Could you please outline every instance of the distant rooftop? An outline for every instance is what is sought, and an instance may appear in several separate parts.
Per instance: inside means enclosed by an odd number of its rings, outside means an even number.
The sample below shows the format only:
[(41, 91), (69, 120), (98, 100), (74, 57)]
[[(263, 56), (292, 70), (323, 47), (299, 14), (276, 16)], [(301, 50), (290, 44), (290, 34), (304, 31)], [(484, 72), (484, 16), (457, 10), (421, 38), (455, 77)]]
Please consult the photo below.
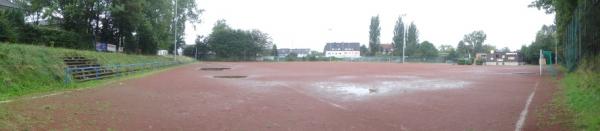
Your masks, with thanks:
[(382, 47), (382, 49), (393, 49), (394, 48), (392, 44), (380, 44), (380, 47)]

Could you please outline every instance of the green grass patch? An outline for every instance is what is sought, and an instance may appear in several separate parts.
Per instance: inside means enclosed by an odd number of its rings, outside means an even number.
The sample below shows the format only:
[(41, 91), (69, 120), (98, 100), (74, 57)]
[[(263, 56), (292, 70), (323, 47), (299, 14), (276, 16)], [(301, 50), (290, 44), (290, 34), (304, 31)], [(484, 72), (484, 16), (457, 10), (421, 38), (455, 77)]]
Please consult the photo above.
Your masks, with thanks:
[(15, 112), (11, 111), (2, 105), (0, 105), (0, 130), (18, 130), (24, 128), (29, 128), (27, 123), (31, 122), (30, 121), (29, 118), (25, 117), (18, 113), (13, 113)]
[(562, 85), (564, 93), (564, 99), (568, 108), (573, 113), (574, 117), (574, 128), (578, 130), (583, 130), (596, 131), (600, 130), (600, 73), (596, 72), (586, 71), (581, 70), (579, 71), (567, 74), (562, 81)]
[[(23, 105), (27, 98), (34, 96), (38, 96), (58, 92), (63, 92), (78, 89), (82, 89), (98, 87), (113, 83), (116, 83), (124, 80), (141, 78), (158, 73), (164, 72), (185, 65), (178, 65), (170, 67), (162, 68), (155, 70), (148, 70), (120, 77), (115, 77), (107, 79), (97, 80), (93, 81), (72, 83), (64, 88), (59, 87), (57, 88), (49, 88), (50, 90), (45, 92), (39, 91), (36, 93), (28, 94), (22, 97), (22, 99), (18, 99), (11, 103), (0, 104), (0, 130), (28, 130), (32, 129), (37, 125), (44, 125), (51, 121), (54, 116), (53, 114), (44, 113), (35, 115), (24, 113), (23, 110), (13, 105)], [(86, 105), (75, 105), (68, 103), (59, 106), (66, 108), (73, 109), (79, 109), (78, 111), (85, 113), (85, 111), (89, 111), (92, 109), (95, 111), (106, 111), (112, 107), (110, 103), (99, 101), (94, 104)], [(62, 126), (77, 129), (79, 125), (78, 120), (74, 119)], [(47, 110), (53, 110), (57, 108), (57, 105), (40, 105), (40, 108)], [(83, 107), (76, 107), (81, 106)]]
[[(63, 57), (76, 55), (81, 56), (91, 59), (96, 59), (98, 63), (103, 65), (126, 64), (160, 62), (166, 62), (173, 61), (173, 57), (136, 55), (131, 55), (119, 53), (105, 53), (99, 52), (57, 48), (52, 48), (39, 46), (16, 44), (0, 43), (0, 101), (10, 99), (21, 96), (30, 94), (77, 88), (82, 86), (79, 84), (64, 84), (65, 73), (63, 69), (67, 66), (63, 63)], [(185, 57), (179, 57), (178, 60), (185, 63), (194, 61), (193, 59)]]

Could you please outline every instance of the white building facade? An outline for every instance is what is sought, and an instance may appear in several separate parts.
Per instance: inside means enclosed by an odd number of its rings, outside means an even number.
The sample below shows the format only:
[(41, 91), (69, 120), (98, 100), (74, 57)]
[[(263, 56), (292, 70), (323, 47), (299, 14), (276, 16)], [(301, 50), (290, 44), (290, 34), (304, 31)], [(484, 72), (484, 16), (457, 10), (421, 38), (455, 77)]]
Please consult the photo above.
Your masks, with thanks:
[(325, 47), (324, 52), (325, 57), (348, 58), (356, 58), (361, 56), (360, 51), (360, 43), (327, 43)]

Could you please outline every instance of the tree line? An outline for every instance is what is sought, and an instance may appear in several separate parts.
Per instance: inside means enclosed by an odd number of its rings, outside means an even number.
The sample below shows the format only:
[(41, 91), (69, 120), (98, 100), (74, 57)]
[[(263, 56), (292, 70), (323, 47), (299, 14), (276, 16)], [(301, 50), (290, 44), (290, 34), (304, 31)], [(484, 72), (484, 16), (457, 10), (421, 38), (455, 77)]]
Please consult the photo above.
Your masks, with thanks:
[[(487, 35), (481, 30), (466, 34), (463, 39), (456, 46), (456, 48), (450, 45), (442, 45), (438, 50), (433, 43), (426, 41), (420, 42), (419, 37), (419, 31), (415, 23), (412, 22), (406, 27), (401, 15), (397, 20), (393, 32), (394, 34), (392, 39), (392, 43), (394, 50), (391, 55), (396, 56), (401, 56), (403, 55), (411, 57), (433, 57), (444, 56), (449, 60), (455, 60), (458, 58), (462, 58), (475, 57), (475, 53), (487, 53), (492, 50), (496, 50), (495, 46), (484, 43), (487, 37)], [(361, 46), (361, 54), (365, 54), (367, 56), (371, 56), (380, 55), (381, 51), (380, 47), (380, 35), (379, 16), (372, 16), (371, 21), (369, 35), (369, 47)], [(404, 45), (406, 47), (403, 51)]]
[(184, 49), (184, 55), (195, 57), (199, 59), (222, 60), (230, 60), (234, 61), (243, 60), (253, 60), (262, 55), (266, 56), (271, 55), (277, 55), (277, 47), (273, 44), (270, 36), (269, 35), (258, 30), (250, 30), (234, 29), (227, 24), (225, 20), (218, 20), (212, 30), (212, 33), (208, 37), (198, 36), (195, 46), (190, 46)]
[[(557, 29), (555, 25), (549, 25), (551, 26), (543, 25), (541, 29), (537, 32), (536, 36), (535, 41), (528, 45), (523, 45), (520, 49), (521, 54), (522, 52), (524, 62), (531, 64), (539, 64), (540, 50), (551, 51), (552, 51), (556, 50), (557, 46), (556, 29)], [(554, 57), (553, 56), (552, 61), (554, 61)]]
[[(555, 14), (555, 24), (557, 25), (543, 27), (538, 33), (536, 37), (536, 41), (529, 46), (522, 48), (531, 51), (538, 49), (551, 50), (555, 50), (557, 56), (561, 64), (566, 64), (567, 61), (574, 59), (576, 61), (570, 61), (579, 64), (585, 64), (584, 60), (589, 62), (589, 67), (595, 67), (599, 62), (597, 58), (600, 57), (600, 39), (600, 27), (598, 23), (600, 23), (600, 2), (597, 0), (535, 0), (528, 6), (542, 10), (543, 10), (548, 14)], [(567, 44), (573, 44), (578, 46), (570, 47)], [(600, 69), (596, 68), (592, 70), (598, 71)], [(570, 54), (566, 53), (571, 50)], [(535, 57), (532, 53), (531, 57)], [(571, 72), (574, 68), (570, 68)]]
[[(35, 44), (80, 49), (93, 49), (96, 42), (108, 43), (117, 45), (117, 49), (122, 46), (127, 53), (156, 54), (157, 49), (164, 49), (173, 50), (173, 44), (184, 45), (184, 30), (186, 27), (186, 23), (198, 24), (200, 22), (199, 17), (203, 10), (198, 9), (194, 0), (62, 0), (58, 1), (52, 0), (16, 0), (15, 2), (20, 8), (0, 12), (0, 26), (3, 30), (0, 33), (0, 41)], [(26, 24), (24, 20), (28, 20)]]
[[(415, 24), (411, 22), (411, 23), (408, 27), (408, 32), (406, 35), (406, 56), (429, 57), (434, 57), (438, 56), (438, 51), (436, 47), (432, 43), (427, 41), (419, 42), (419, 37), (418, 30)], [(361, 48), (361, 53), (367, 56), (371, 56), (382, 55), (381, 52), (382, 52), (380, 38), (380, 29), (381, 31), (379, 16), (372, 16), (371, 21), (369, 35), (369, 47), (363, 46)], [(392, 43), (394, 50), (391, 55), (397, 56), (401, 56), (403, 50), (405, 34), (405, 29), (404, 24), (400, 16), (396, 22), (394, 30), (393, 43)]]

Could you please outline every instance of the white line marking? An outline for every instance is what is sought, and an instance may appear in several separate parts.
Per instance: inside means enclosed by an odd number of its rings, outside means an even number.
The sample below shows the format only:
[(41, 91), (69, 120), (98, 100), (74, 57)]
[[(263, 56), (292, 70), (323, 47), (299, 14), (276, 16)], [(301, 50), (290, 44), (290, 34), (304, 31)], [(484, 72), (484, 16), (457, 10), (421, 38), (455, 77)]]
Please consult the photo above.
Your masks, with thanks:
[(317, 98), (319, 101), (327, 103), (333, 106), (344, 110), (348, 110), (348, 109), (340, 105), (327, 101), (323, 100), (319, 98)]
[(534, 89), (527, 99), (525, 107), (520, 114), (520, 116), (516, 124), (515, 131), (521, 131), (525, 122), (528, 111), (529, 106), (532, 100), (535, 95), (535, 93), (539, 84), (539, 81), (537, 81), (535, 86)]
[(304, 92), (294, 88), (286, 86), (283, 87), (289, 88), (295, 91), (296, 92), (309, 97), (312, 98), (313, 98), (319, 101), (330, 105), (337, 108), (344, 110), (349, 110), (349, 109), (343, 106), (336, 104), (332, 102), (327, 101), (317, 97), (314, 97)]
[(28, 99), (35, 99), (47, 97), (54, 96), (62, 94), (72, 92), (70, 91), (67, 91), (63, 92), (55, 93), (39, 96), (35, 96)]
[(4, 101), (0, 101), (0, 104), (8, 103), (14, 101), (12, 100), (8, 100)]

